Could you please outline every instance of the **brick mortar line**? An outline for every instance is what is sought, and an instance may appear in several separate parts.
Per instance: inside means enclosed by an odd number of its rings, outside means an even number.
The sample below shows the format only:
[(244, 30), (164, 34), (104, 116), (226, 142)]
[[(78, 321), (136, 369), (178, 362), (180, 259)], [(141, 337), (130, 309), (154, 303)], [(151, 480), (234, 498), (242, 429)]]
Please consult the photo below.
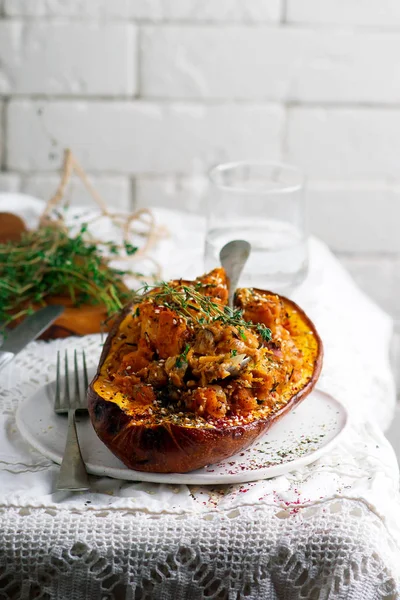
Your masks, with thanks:
[(7, 114), (8, 102), (9, 102), (8, 98), (5, 98), (0, 108), (0, 112), (1, 120), (0, 128), (2, 132), (2, 136), (0, 154), (2, 158), (1, 160), (0, 169), (1, 171), (5, 171), (7, 169), (8, 155), (8, 141), (9, 137), (8, 132), (8, 121)]
[(391, 33), (395, 34), (400, 32), (400, 23), (396, 25), (380, 26), (356, 24), (324, 23), (307, 21), (301, 22), (287, 20), (283, 12), (284, 20), (258, 21), (222, 21), (174, 20), (157, 20), (149, 18), (136, 18), (132, 16), (115, 16), (111, 15), (105, 16), (67, 15), (12, 15), (0, 13), (0, 21), (11, 22), (19, 21), (38, 22), (52, 22), (82, 24), (89, 22), (106, 25), (118, 23), (130, 25), (135, 24), (139, 26), (169, 27), (190, 26), (223, 28), (227, 27), (259, 28), (289, 29), (300, 30), (306, 29), (312, 32), (329, 30), (334, 33), (347, 33), (351, 32), (364, 33)]
[(76, 15), (14, 15), (5, 14), (0, 14), (0, 21), (11, 22), (18, 22), (39, 23), (43, 22), (47, 23), (78, 24), (87, 24), (88, 22), (96, 24), (102, 24), (106, 25), (111, 24), (125, 24), (130, 25), (135, 24), (139, 24), (139, 21), (131, 17), (115, 16), (98, 16)]
[[(195, 178), (190, 174), (183, 174), (169, 173), (163, 174), (147, 173), (143, 172), (139, 173), (129, 172), (124, 173), (112, 171), (96, 171), (92, 169), (86, 172), (92, 180), (100, 185), (104, 184), (108, 184), (112, 186), (128, 186), (129, 190), (129, 196), (134, 207), (137, 196), (137, 184), (141, 182), (151, 185), (159, 186), (163, 187), (171, 182), (176, 185), (183, 184), (191, 185)], [(25, 171), (13, 169), (8, 169), (6, 164), (0, 172), (0, 175), (13, 177), (23, 183), (47, 183), (59, 178), (60, 171), (58, 168), (53, 171), (43, 171), (39, 169), (32, 171)], [(388, 189), (382, 187), (381, 193), (398, 193), (396, 189)], [(207, 173), (205, 172), (198, 176), (204, 183), (207, 179)], [(306, 195), (313, 194), (314, 190), (309, 186), (306, 187)], [(370, 190), (366, 184), (362, 191), (367, 194)], [(388, 250), (382, 252), (391, 254), (398, 251)], [(343, 190), (342, 194), (346, 195), (350, 190)], [(325, 202), (326, 208), (331, 204)], [(375, 187), (372, 191), (376, 191)]]
[(290, 151), (289, 146), (289, 117), (290, 113), (289, 106), (285, 104), (284, 111), (285, 109), (281, 138), (281, 152), (282, 160), (285, 161), (289, 158)]
[(137, 205), (137, 190), (136, 177), (130, 177), (130, 206), (131, 210), (135, 210)]
[(339, 250), (335, 249), (334, 252), (337, 257), (348, 259), (356, 259), (361, 261), (375, 259), (380, 261), (383, 259), (388, 260), (393, 262), (397, 262), (400, 258), (400, 251), (370, 251), (372, 252), (364, 251), (353, 251)]
[(2, 96), (0, 92), (0, 102), (8, 100), (13, 103), (23, 101), (56, 103), (67, 102), (71, 104), (81, 102), (94, 103), (106, 103), (111, 104), (115, 103), (136, 104), (143, 103), (175, 106), (196, 105), (202, 107), (225, 106), (244, 106), (258, 108), (263, 107), (289, 109), (304, 108), (338, 110), (338, 111), (364, 109), (392, 111), (400, 110), (400, 102), (375, 102), (357, 101), (353, 102), (329, 101), (291, 101), (268, 98), (254, 99), (228, 98), (209, 98), (159, 97), (134, 94), (119, 96), (97, 95), (74, 95), (60, 94), (56, 95), (41, 93), (8, 93)]
[(57, 95), (42, 93), (8, 93), (2, 96), (0, 92), (0, 100), (7, 98), (13, 101), (23, 101), (30, 100), (33, 102), (63, 102), (67, 101), (72, 102), (106, 102), (110, 103), (117, 102), (122, 102), (128, 104), (142, 103), (161, 104), (191, 105), (195, 104), (202, 106), (207, 104), (212, 105), (240, 105), (244, 104), (258, 106), (277, 106), (282, 107), (284, 103), (279, 101), (270, 100), (236, 99), (204, 99), (198, 98), (194, 99), (174, 98), (160, 98), (143, 96), (139, 97), (134, 95), (116, 95), (112, 96), (97, 94), (99, 95), (77, 95), (57, 94)]
[[(320, 191), (324, 192), (331, 186), (331, 191), (343, 192), (353, 191), (357, 190), (364, 191), (368, 188), (379, 191), (383, 188), (390, 190), (399, 188), (400, 184), (400, 179), (376, 179), (339, 179), (341, 178), (330, 179), (316, 178), (308, 176), (307, 186), (310, 191)], [(194, 174), (190, 172), (178, 171), (174, 171), (162, 173), (154, 172), (130, 173), (129, 172), (123, 173), (115, 171), (88, 169), (86, 174), (96, 176), (130, 178), (142, 178), (151, 179), (157, 181), (169, 178), (182, 179), (195, 179), (208, 177), (206, 171)], [(22, 170), (15, 168), (6, 168), (1, 171), (13, 175), (33, 176), (37, 175), (46, 177), (59, 173), (59, 168), (43, 170)]]
[[(12, 15), (0, 13), (0, 21), (13, 22), (19, 21), (55, 23), (78, 23), (86, 24), (90, 22), (97, 24), (113, 24), (117, 23), (126, 24), (134, 24), (138, 26), (170, 27), (189, 26), (225, 28), (226, 27), (241, 27), (250, 29), (268, 27), (279, 29), (283, 21), (277, 20), (249, 21), (244, 20), (232, 21), (227, 21), (223, 19), (219, 21), (211, 20), (181, 20), (173, 19), (159, 20), (150, 18), (136, 18), (133, 16), (98, 16), (76, 15)], [(299, 27), (295, 26), (297, 30), (299, 28), (303, 29), (303, 26)], [(336, 29), (341, 26), (335, 26)]]
[(314, 108), (346, 110), (361, 109), (373, 109), (396, 110), (400, 109), (400, 102), (382, 102), (354, 101), (356, 102), (327, 101), (323, 102), (319, 101), (286, 101), (284, 103), (288, 109), (305, 107), (306, 108)]
[(284, 25), (288, 25), (288, 0), (281, 0), (281, 17), (280, 22)]
[(143, 58), (142, 45), (142, 29), (139, 27), (136, 34), (136, 78), (136, 88), (137, 96), (138, 100), (142, 101), (143, 99), (142, 95), (143, 83), (142, 58)]
[[(42, 177), (46, 177), (59, 176), (61, 168), (59, 167), (52, 170), (48, 170), (44, 171), (40, 170), (22, 170), (5, 168), (4, 170), (0, 171), (3, 174), (7, 174), (26, 177), (38, 176)], [(117, 173), (104, 170), (101, 171), (85, 170), (85, 172), (90, 178), (91, 176), (98, 177), (116, 177), (128, 180), (132, 177), (132, 173)]]

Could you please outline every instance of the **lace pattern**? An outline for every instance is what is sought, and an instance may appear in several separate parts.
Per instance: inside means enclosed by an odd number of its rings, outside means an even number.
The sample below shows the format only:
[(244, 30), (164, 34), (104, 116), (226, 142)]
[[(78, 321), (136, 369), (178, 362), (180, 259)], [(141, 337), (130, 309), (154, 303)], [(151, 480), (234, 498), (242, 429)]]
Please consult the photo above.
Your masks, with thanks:
[[(248, 507), (238, 511), (179, 518), (170, 515), (144, 516), (129, 512), (110, 513), (106, 511), (83, 515), (42, 509), (14, 509), (0, 512), (3, 551), (0, 557), (0, 597), (8, 600), (20, 598), (40, 598), (135, 599), (139, 600), (189, 598), (198, 600), (213, 599), (307, 599), (324, 600), (328, 598), (378, 600), (398, 598), (398, 583), (393, 575), (393, 543), (389, 538), (382, 544), (378, 518), (370, 515), (367, 508), (360, 503), (331, 500), (323, 504), (323, 510), (302, 509), (289, 518), (280, 518), (272, 512)], [(22, 529), (27, 533), (24, 537), (18, 534)]]

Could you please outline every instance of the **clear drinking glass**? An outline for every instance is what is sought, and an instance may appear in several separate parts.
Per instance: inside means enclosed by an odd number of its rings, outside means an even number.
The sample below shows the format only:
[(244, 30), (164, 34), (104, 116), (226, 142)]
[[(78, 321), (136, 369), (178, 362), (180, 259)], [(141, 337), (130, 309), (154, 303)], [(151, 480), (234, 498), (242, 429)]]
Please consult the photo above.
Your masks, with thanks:
[(252, 250), (239, 284), (244, 287), (257, 287), (281, 293), (289, 293), (302, 282), (307, 273), (308, 263), (304, 184), (303, 173), (296, 167), (280, 163), (259, 161), (245, 161), (218, 165), (210, 173), (210, 187), (208, 195), (206, 244), (205, 245), (205, 268), (209, 270), (219, 265), (219, 252), (227, 242), (237, 239), (246, 240), (251, 244)]

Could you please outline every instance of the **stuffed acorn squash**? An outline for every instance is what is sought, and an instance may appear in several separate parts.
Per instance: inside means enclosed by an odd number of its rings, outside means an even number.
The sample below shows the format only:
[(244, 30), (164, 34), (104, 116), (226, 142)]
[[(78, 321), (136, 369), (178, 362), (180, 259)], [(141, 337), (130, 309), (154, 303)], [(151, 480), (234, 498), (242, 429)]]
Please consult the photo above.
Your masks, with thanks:
[(309, 394), (317, 381), (322, 365), (322, 344), (313, 324), (299, 307), (292, 301), (267, 291), (252, 289), (237, 289), (234, 310), (227, 307), (228, 283), (223, 269), (217, 269), (193, 282), (173, 281), (148, 290), (126, 307), (107, 338), (96, 375), (89, 388), (88, 403), (91, 420), (100, 439), (131, 469), (155, 472), (187, 472), (224, 459), (247, 447), (276, 420), (291, 409)]

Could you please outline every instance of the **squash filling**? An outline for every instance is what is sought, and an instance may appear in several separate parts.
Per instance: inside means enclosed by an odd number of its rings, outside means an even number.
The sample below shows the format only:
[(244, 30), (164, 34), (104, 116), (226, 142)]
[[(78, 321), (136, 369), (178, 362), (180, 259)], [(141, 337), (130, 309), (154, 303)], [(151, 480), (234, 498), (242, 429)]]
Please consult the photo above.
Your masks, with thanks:
[(122, 322), (94, 386), (95, 391), (104, 399), (114, 402), (137, 423), (157, 423), (157, 419), (192, 427), (225, 427), (248, 423), (256, 419), (267, 418), (282, 409), (297, 392), (306, 386), (312, 378), (318, 353), (318, 342), (307, 319), (292, 303), (276, 295), (247, 288), (237, 290), (234, 310), (227, 307), (228, 283), (223, 269), (216, 269), (192, 282), (174, 281), (154, 287), (138, 298)]

